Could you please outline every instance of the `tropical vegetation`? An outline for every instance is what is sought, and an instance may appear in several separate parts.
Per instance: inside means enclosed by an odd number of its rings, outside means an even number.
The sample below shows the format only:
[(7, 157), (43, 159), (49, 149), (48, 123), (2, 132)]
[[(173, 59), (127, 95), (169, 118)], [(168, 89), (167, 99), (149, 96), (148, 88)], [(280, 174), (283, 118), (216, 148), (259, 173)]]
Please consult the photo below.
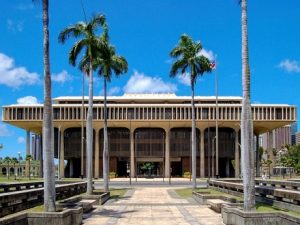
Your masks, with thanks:
[(241, 15), (242, 33), (242, 98), (241, 129), (241, 152), (242, 170), (243, 178), (244, 200), (244, 211), (251, 211), (255, 210), (255, 196), (254, 163), (254, 157), (253, 134), (253, 124), (251, 108), (250, 97), (250, 70), (249, 61), (248, 38), (247, 11), (247, 0), (240, 0), (242, 11)]
[(202, 46), (200, 42), (194, 41), (193, 42), (192, 38), (185, 34), (183, 34), (180, 38), (177, 46), (170, 52), (170, 56), (174, 59), (174, 61), (171, 67), (170, 76), (173, 77), (177, 76), (178, 74), (182, 76), (186, 76), (190, 75), (191, 93), (192, 126), (192, 137), (191, 141), (192, 149), (192, 178), (193, 188), (196, 188), (196, 131), (195, 112), (194, 95), (196, 82), (198, 77), (203, 75), (206, 72), (211, 72), (210, 60), (201, 54)]
[[(55, 183), (54, 164), (54, 135), (52, 107), (51, 86), (50, 58), (49, 27), (49, 0), (42, 0), (42, 11), (43, 33), (43, 51), (44, 73), (44, 95), (43, 118), (43, 127), (42, 132), (43, 140), (44, 170), (43, 168), (44, 176), (44, 207), (45, 211), (50, 212), (56, 211), (55, 201), (56, 199)], [(38, 1), (34, 0), (32, 1)]]
[(118, 77), (122, 74), (127, 72), (128, 68), (128, 64), (125, 58), (121, 56), (116, 54), (115, 46), (110, 45), (109, 41), (108, 32), (108, 28), (106, 27), (103, 34), (99, 39), (101, 40), (102, 46), (99, 46), (99, 53), (96, 57), (94, 62), (94, 66), (98, 71), (98, 76), (103, 77), (104, 83), (104, 126), (103, 130), (104, 134), (103, 159), (103, 173), (104, 191), (109, 191), (108, 176), (109, 178), (109, 166), (108, 161), (109, 163), (108, 144), (107, 121), (107, 82), (110, 82), (113, 74)]
[(71, 49), (69, 55), (69, 61), (71, 65), (75, 66), (81, 52), (84, 51), (84, 54), (79, 63), (79, 67), (82, 71), (88, 75), (89, 79), (89, 93), (88, 108), (86, 128), (86, 135), (87, 139), (86, 144), (87, 167), (86, 171), (87, 175), (87, 194), (91, 195), (93, 188), (92, 180), (93, 150), (93, 70), (94, 70), (93, 66), (94, 62), (101, 50), (100, 50), (103, 45), (103, 43), (99, 37), (98, 39), (96, 33), (99, 27), (106, 28), (105, 16), (101, 15), (96, 15), (88, 22), (79, 22), (64, 29), (59, 35), (58, 39), (60, 43), (64, 44), (66, 40), (72, 37), (78, 40)]

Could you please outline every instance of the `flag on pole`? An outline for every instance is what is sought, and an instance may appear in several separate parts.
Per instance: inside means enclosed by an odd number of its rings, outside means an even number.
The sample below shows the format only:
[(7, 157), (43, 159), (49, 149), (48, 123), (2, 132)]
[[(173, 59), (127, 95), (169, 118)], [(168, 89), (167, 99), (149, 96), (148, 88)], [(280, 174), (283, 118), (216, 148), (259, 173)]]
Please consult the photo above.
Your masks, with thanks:
[(213, 60), (210, 64), (210, 68), (213, 70), (216, 69), (216, 62), (214, 61)]

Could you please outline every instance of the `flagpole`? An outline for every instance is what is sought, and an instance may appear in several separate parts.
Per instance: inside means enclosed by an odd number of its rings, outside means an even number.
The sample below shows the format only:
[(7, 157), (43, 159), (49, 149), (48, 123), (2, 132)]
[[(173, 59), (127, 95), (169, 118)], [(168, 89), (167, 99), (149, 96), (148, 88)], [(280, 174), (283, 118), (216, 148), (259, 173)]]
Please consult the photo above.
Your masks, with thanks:
[(215, 80), (216, 96), (216, 176), (218, 179), (219, 175), (219, 145), (218, 128), (219, 113), (218, 102), (218, 82), (217, 65), (217, 58), (216, 56), (215, 65)]

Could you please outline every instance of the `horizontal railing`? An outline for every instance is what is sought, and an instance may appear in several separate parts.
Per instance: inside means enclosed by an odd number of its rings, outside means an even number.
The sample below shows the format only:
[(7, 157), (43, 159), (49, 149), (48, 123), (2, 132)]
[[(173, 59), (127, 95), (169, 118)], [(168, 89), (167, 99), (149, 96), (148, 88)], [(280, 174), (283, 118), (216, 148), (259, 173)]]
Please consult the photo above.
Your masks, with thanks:
[[(136, 120), (169, 120), (173, 121), (190, 120), (192, 116), (191, 111), (191, 107), (188, 105), (184, 106), (172, 105), (164, 106), (166, 105), (158, 105), (136, 106), (125, 105), (121, 106), (108, 106), (107, 111), (108, 120), (123, 120), (127, 121)], [(254, 121), (296, 121), (296, 107), (292, 106), (280, 106), (282, 105), (266, 106), (252, 106), (252, 112)], [(43, 106), (3, 106), (3, 121), (41, 121), (43, 118)], [(53, 106), (53, 118), (57, 121), (66, 121), (71, 120), (80, 121), (83, 113), (86, 120), (87, 108), (85, 106), (83, 111), (80, 105), (76, 106), (69, 106)], [(219, 113), (218, 119), (225, 121), (241, 121), (241, 105), (235, 105), (231, 106), (227, 105), (222, 105), (218, 107)], [(196, 107), (195, 116), (197, 120), (215, 120), (217, 116), (216, 106), (210, 105), (198, 105)], [(100, 106), (95, 105), (93, 109), (93, 120), (103, 120), (104, 116), (104, 110), (102, 105)]]
[(44, 183), (45, 182), (25, 182), (23, 183), (12, 183), (0, 184), (0, 193), (3, 192), (7, 192), (23, 190), (28, 189), (43, 187)]
[[(255, 185), (255, 193), (256, 195), (267, 199), (279, 201), (288, 203), (296, 205), (300, 205), (300, 192), (298, 189), (298, 184), (294, 182), (294, 184), (286, 182), (274, 182), (275, 181), (266, 182), (262, 180), (257, 180), (256, 183), (260, 185)], [(243, 195), (243, 183), (232, 182), (217, 180), (209, 180), (209, 186), (230, 194), (241, 196)], [(290, 189), (285, 188), (289, 185)]]
[[(9, 214), (18, 212), (35, 206), (39, 205), (43, 203), (44, 193), (44, 188), (37, 188), (30, 190), (31, 189), (0, 194), (0, 217), (2, 217)], [(77, 182), (79, 183), (65, 184), (56, 186), (56, 200), (62, 199), (83, 193), (86, 191), (87, 186), (86, 182)]]

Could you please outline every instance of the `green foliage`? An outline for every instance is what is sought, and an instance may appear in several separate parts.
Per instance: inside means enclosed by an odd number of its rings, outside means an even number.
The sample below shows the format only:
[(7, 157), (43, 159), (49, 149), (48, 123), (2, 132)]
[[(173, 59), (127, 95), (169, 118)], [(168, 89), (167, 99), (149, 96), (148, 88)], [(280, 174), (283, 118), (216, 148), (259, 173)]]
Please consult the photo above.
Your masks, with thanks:
[(191, 172), (187, 171), (186, 170), (183, 174), (183, 177), (188, 178), (191, 176)]
[(282, 156), (281, 158), (281, 162), (283, 166), (290, 167), (294, 168), (297, 173), (300, 173), (300, 145), (294, 145), (296, 146), (291, 146), (288, 148), (287, 149), (287, 153)]
[(231, 160), (231, 163), (234, 169), (235, 169), (235, 160)]
[(187, 34), (183, 34), (180, 38), (178, 45), (170, 52), (170, 56), (175, 59), (174, 63), (173, 63), (171, 68), (170, 75), (172, 78), (178, 74), (183, 74), (189, 72), (191, 76), (191, 86), (193, 87), (195, 84), (198, 76), (202, 76), (206, 72), (211, 72), (210, 61), (204, 56), (200, 54), (201, 50), (202, 50), (202, 46), (200, 42), (194, 41)]
[(150, 162), (146, 162), (145, 164), (144, 162), (140, 168), (142, 170), (152, 170), (154, 168), (154, 164)]
[(272, 150), (272, 153), (275, 158), (277, 155), (277, 151), (274, 147)]
[(259, 149), (258, 150), (260, 159), (261, 159), (264, 152), (265, 151), (263, 147), (259, 147)]

